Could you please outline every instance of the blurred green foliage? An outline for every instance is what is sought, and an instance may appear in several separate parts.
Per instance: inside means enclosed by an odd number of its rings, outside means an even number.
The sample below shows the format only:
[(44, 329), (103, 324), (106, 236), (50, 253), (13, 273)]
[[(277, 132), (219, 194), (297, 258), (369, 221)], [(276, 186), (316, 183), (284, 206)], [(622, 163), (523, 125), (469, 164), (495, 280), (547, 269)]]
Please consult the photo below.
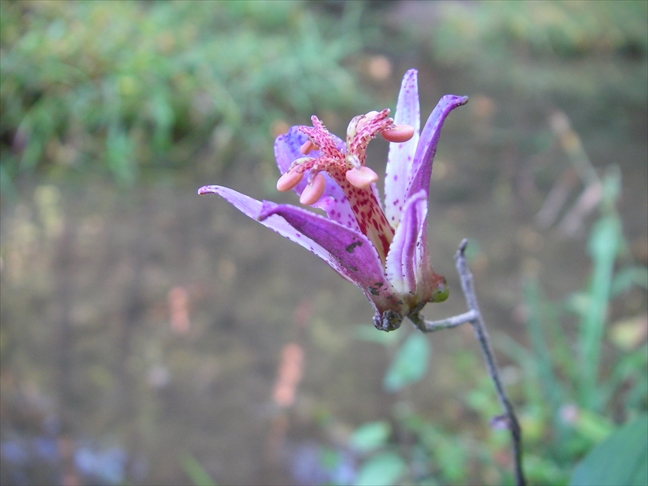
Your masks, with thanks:
[(56, 171), (83, 170), (109, 171), (119, 183), (132, 183), (142, 169), (195, 163), (192, 156), (207, 144), (212, 163), (221, 167), (235, 157), (270, 157), (273, 137), (297, 120), (303, 121), (316, 111), (353, 109), (361, 100), (352, 74), (341, 64), (345, 57), (361, 48), (354, 24), (361, 6), (351, 7), (337, 22), (320, 12), (316, 16), (300, 1), (249, 2), (0, 2), (1, 62), (0, 108), (2, 112), (0, 146), (4, 184), (18, 173), (43, 168)]
[[(603, 197), (599, 205), (600, 216), (592, 227), (588, 243), (588, 252), (592, 262), (590, 277), (583, 289), (568, 296), (561, 302), (549, 302), (537, 281), (531, 279), (525, 284), (524, 295), (528, 314), (527, 321), (531, 353), (506, 339), (503, 347), (524, 371), (525, 376), (540, 387), (525, 386), (524, 391), (527, 404), (523, 413), (529, 429), (527, 444), (568, 474), (579, 458), (614, 430), (614, 424), (608, 417), (632, 418), (648, 409), (648, 345), (641, 340), (642, 319), (609, 323), (609, 313), (614, 301), (633, 288), (648, 289), (648, 272), (645, 267), (635, 265), (627, 255), (628, 246), (622, 232), (621, 220), (614, 208), (620, 184), (618, 170), (608, 170), (603, 180)], [(629, 285), (621, 284), (629, 273), (642, 276)], [(630, 335), (620, 338), (616, 337), (620, 328), (633, 326)], [(614, 454), (621, 457), (631, 452), (620, 447)]]
[[(645, 413), (648, 408), (648, 344), (645, 337), (645, 318), (624, 315), (610, 323), (610, 311), (628, 292), (648, 290), (648, 268), (633, 261), (616, 206), (621, 190), (620, 171), (611, 165), (601, 176), (591, 166), (583, 174), (584, 190), (599, 186), (598, 217), (591, 227), (585, 250), (591, 259), (591, 269), (583, 288), (556, 302), (548, 300), (536, 278), (527, 278), (523, 290), (528, 348), (502, 334), (494, 336), (494, 344), (514, 362), (520, 374), (517, 387), (512, 387), (523, 431), (525, 471), (530, 484), (567, 484), (576, 466), (572, 484), (593, 484), (586, 479), (601, 477), (601, 484), (642, 484), (648, 465), (643, 448), (646, 440)], [(501, 467), (492, 458), (510, 458), (510, 443), (507, 431), (489, 432), (476, 443), (466, 430), (458, 430), (456, 425), (446, 430), (434, 424), (417, 412), (404, 391), (426, 377), (430, 337), (414, 332), (404, 339), (369, 339), (384, 346), (391, 359), (383, 384), (385, 391), (399, 394), (402, 401), (395, 407), (391, 421), (362, 424), (351, 436), (351, 448), (364, 452), (360, 468), (373, 474), (374, 459), (384, 454), (402, 458), (401, 462), (411, 466), (408, 470), (398, 469), (399, 474), (383, 484), (467, 484), (477, 480), (500, 484), (512, 484), (511, 466)], [(487, 423), (501, 412), (491, 381), (466, 377), (476, 383), (464, 400), (465, 406), (480, 417), (480, 423)], [(482, 365), (479, 356), (465, 351), (456, 354), (455, 366), (471, 376)], [(616, 426), (615, 421), (629, 422), (639, 417), (637, 426)], [(368, 340), (368, 334), (358, 333), (359, 338)]]
[[(645, 88), (648, 81), (648, 24), (648, 3), (641, 1), (564, 2), (555, 0), (538, 2), (527, 1), (455, 2), (444, 2), (440, 4), (434, 28), (421, 29), (415, 34), (427, 44), (428, 51), (434, 60), (451, 66), (467, 68), (485, 85), (489, 84), (529, 95), (551, 93), (559, 97), (561, 102), (594, 103), (609, 109), (610, 101), (645, 105), (648, 96)], [(613, 62), (614, 69), (609, 68), (608, 62)]]
[(216, 483), (212, 479), (209, 474), (202, 466), (196, 458), (189, 454), (187, 454), (182, 460), (182, 467), (187, 476), (191, 479), (191, 483), (196, 486), (216, 486)]
[(385, 374), (383, 382), (383, 388), (390, 392), (395, 392), (404, 388), (408, 385), (420, 381), (425, 375), (428, 368), (431, 350), (429, 341), (426, 337), (419, 333), (411, 333), (400, 346), (398, 350)]
[(594, 484), (605, 486), (612, 486), (622, 484), (630, 486), (642, 486), (648, 483), (648, 422), (648, 415), (644, 415), (624, 425), (593, 450), (579, 465), (575, 470), (570, 481), (571, 486), (586, 486)]
[[(646, 19), (647, 7), (645, 1), (606, 1), (597, 3), (548, 1), (540, 2), (496, 2), (465, 4), (448, 2), (444, 7), (442, 29), (433, 32), (437, 53), (446, 59), (460, 62), (471, 59), (476, 53), (469, 49), (484, 41), (481, 52), (484, 48), (500, 54), (498, 58), (504, 60), (506, 53), (515, 50), (539, 57), (545, 57), (553, 54), (571, 57), (619, 52), (638, 56), (648, 50), (646, 38)], [(459, 14), (463, 15), (463, 20), (459, 20)], [(452, 44), (459, 39), (463, 42)]]
[[(351, 2), (339, 20), (297, 1), (281, 2), (115, 2), (1, 1), (0, 6), (0, 112), (0, 168), (3, 185), (22, 172), (43, 170), (56, 174), (108, 172), (121, 184), (131, 184), (146, 168), (197, 166), (194, 154), (213, 165), (202, 170), (218, 170), (235, 159), (258, 158), (271, 161), (274, 132), (292, 123), (303, 123), (313, 113), (352, 112), (365, 101), (346, 62), (362, 48), (358, 27), (361, 2)], [(591, 276), (582, 289), (557, 302), (547, 300), (539, 283), (530, 279), (524, 289), (527, 318), (528, 348), (500, 335), (493, 342), (515, 363), (511, 388), (524, 429), (526, 473), (533, 484), (565, 484), (577, 460), (616, 431), (615, 420), (632, 417), (647, 407), (646, 345), (632, 346), (642, 323), (631, 317), (610, 327), (608, 310), (622, 294), (646, 286), (646, 269), (624, 259), (627, 246), (614, 205), (619, 183), (612, 171), (606, 178), (606, 194), (590, 238)], [(551, 92), (566, 101), (618, 111), (605, 119), (607, 124), (617, 122), (626, 106), (646, 107), (647, 2), (438, 2), (434, 29), (424, 17), (421, 37), (436, 65), (472, 70), (484, 88), (489, 82), (524, 95)], [(384, 344), (391, 359), (383, 384), (398, 397), (392, 417), (360, 425), (351, 435), (348, 446), (359, 457), (357, 484), (369, 483), (460, 484), (479, 479), (492, 484), (511, 483), (508, 432), (479, 429), (500, 411), (490, 380), (485, 380), (480, 356), (461, 349), (453, 357), (456, 370), (475, 387), (458, 403), (454, 423), (440, 424), (416, 412), (409, 392), (428, 375), (429, 339), (418, 334), (380, 333), (368, 328), (368, 339)], [(59, 194), (50, 190), (38, 194), (45, 231), (57, 232)], [(375, 51), (400, 49), (408, 43), (388, 29), (374, 28), (372, 36), (385, 44), (371, 46)], [(191, 455), (181, 461), (185, 474), (196, 484), (211, 484), (208, 473)]]

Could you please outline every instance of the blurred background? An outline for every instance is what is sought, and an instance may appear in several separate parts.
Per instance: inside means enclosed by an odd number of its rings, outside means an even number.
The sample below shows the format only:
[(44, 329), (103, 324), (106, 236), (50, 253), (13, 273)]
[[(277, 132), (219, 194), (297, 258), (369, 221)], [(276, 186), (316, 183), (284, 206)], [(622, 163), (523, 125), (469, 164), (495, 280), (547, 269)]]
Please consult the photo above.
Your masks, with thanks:
[[(352, 116), (394, 105), (406, 69), (418, 68), (423, 123), (443, 94), (469, 95), (470, 103), (449, 115), (434, 164), (428, 232), (434, 269), (448, 277), (450, 300), (426, 307), (425, 317), (437, 319), (466, 311), (452, 260), (459, 241), (466, 236), (478, 295), (508, 387), (524, 428), (527, 473), (534, 484), (566, 484), (576, 463), (620, 425), (646, 410), (648, 214), (647, 84), (648, 15), (645, 1), (585, 2), (342, 2), (64, 1), (0, 1), (1, 312), (0, 343), (1, 484), (377, 484), (511, 484), (508, 434), (489, 427), (489, 419), (501, 412), (470, 327), (420, 337), (409, 324), (389, 335), (372, 329), (372, 308), (363, 295), (317, 258), (252, 221), (217, 197), (197, 197), (198, 186), (219, 183), (259, 199), (297, 203), (295, 195), (275, 193), (274, 137), (317, 114), (333, 133), (343, 134)], [(370, 147), (369, 166), (383, 172), (388, 144), (377, 139)]]

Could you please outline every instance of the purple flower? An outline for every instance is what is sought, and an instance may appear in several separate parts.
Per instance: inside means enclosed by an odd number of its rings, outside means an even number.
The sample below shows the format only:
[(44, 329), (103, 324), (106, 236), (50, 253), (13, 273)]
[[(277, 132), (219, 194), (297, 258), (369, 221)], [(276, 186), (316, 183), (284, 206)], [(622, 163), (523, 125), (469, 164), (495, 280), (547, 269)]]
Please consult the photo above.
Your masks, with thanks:
[[(445, 278), (434, 272), (428, 257), (426, 235), (427, 202), (433, 160), (444, 120), (453, 109), (466, 103), (469, 98), (450, 95), (443, 96), (419, 136), (420, 116), (416, 70), (410, 70), (404, 75), (394, 119), (389, 117), (389, 109), (357, 116), (349, 123), (345, 142), (328, 132), (320, 120), (312, 116), (313, 127), (297, 126), (277, 138), (275, 145), (275, 155), (281, 175), (276, 187), (282, 191), (293, 189), (300, 197), (300, 203), (324, 210), (326, 217), (296, 206), (256, 200), (225, 187), (212, 185), (200, 188), (198, 194), (218, 193), (245, 214), (318, 255), (344, 278), (360, 287), (375, 308), (374, 326), (379, 329), (389, 331), (399, 327), (404, 317), (417, 314), (426, 303), (443, 301), (449, 296)], [(367, 145), (378, 133), (391, 142), (388, 156), (383, 205), (375, 184), (378, 177), (365, 163)]]

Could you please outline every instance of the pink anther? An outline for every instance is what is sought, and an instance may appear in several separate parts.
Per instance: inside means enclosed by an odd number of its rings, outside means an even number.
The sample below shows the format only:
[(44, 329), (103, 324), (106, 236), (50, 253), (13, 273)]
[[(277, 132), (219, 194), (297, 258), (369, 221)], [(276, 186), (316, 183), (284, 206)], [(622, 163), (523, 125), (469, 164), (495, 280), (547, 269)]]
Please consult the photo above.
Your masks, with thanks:
[(284, 192), (292, 189), (300, 183), (303, 177), (303, 173), (293, 170), (285, 173), (278, 179), (277, 184), (277, 191)]
[(409, 125), (401, 124), (403, 125), (397, 125), (393, 128), (386, 130), (382, 131), (381, 133), (384, 139), (391, 142), (401, 143), (410, 140), (413, 136), (415, 130), (413, 126)]
[(305, 155), (309, 153), (313, 150), (317, 150), (318, 148), (312, 141), (308, 140), (303, 144), (302, 144), (299, 150), (301, 153)]
[(366, 166), (362, 166), (362, 167), (350, 169), (350, 170), (346, 172), (346, 178), (350, 184), (360, 189), (363, 189), (369, 187), (371, 183), (378, 181), (378, 176), (373, 170)]
[(302, 193), (300, 197), (300, 203), (304, 205), (311, 205), (318, 201), (322, 195), (325, 189), (326, 185), (326, 180), (322, 174), (318, 173), (312, 180), (305, 188)]

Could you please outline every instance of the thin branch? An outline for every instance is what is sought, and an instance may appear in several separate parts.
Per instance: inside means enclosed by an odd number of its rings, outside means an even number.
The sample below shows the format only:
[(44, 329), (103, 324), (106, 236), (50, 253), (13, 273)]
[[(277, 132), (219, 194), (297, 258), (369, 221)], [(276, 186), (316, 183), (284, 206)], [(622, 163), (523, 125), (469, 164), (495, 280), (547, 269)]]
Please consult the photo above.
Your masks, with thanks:
[(504, 410), (504, 415), (494, 418), (491, 424), (497, 426), (504, 424), (511, 431), (516, 482), (517, 486), (525, 486), (526, 482), (522, 465), (522, 445), (521, 428), (512, 404), (507, 395), (501, 379), (500, 374), (483, 318), (480, 311), (473, 284), (473, 277), (468, 267), (465, 255), (465, 251), (468, 242), (465, 238), (459, 245), (459, 249), (455, 257), (455, 262), (468, 308), (469, 312), (438, 321), (426, 321), (417, 311), (408, 317), (423, 332), (432, 332), (437, 330), (455, 327), (470, 321), (481, 348), (489, 374), (494, 384), (498, 398)]
[(420, 330), (425, 333), (432, 332), (443, 329), (452, 328), (475, 320), (477, 317), (476, 311), (470, 310), (471, 311), (442, 320), (432, 321), (425, 320), (420, 314), (410, 315), (409, 317)]

